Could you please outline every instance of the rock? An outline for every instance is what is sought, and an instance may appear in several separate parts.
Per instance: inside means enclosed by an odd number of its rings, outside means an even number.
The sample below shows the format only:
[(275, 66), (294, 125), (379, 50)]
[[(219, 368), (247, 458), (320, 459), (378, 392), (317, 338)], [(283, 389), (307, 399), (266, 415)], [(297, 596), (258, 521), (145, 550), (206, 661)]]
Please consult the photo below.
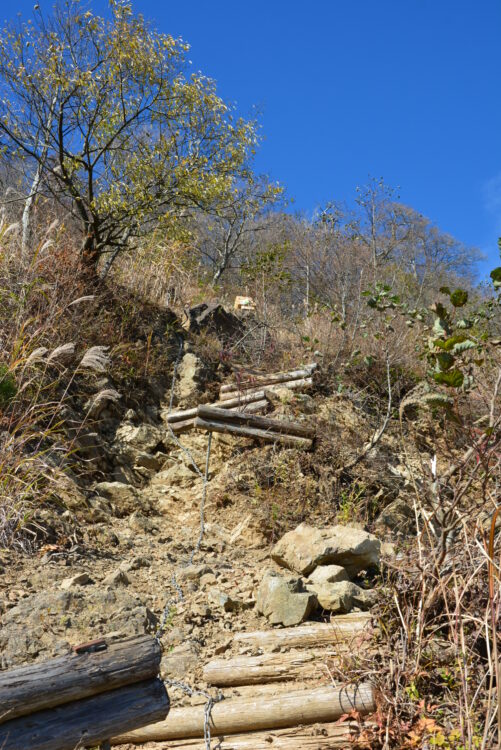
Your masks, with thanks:
[(213, 573), (212, 569), (207, 565), (202, 564), (198, 565), (190, 564), (179, 571), (177, 575), (178, 580), (196, 580), (200, 579), (204, 575)]
[(161, 485), (168, 487), (178, 487), (187, 488), (192, 486), (197, 477), (194, 471), (181, 462), (176, 462), (167, 469), (160, 471), (154, 478), (151, 483), (151, 487), (155, 487)]
[(349, 579), (347, 572), (343, 567), (336, 565), (326, 565), (317, 567), (309, 576), (308, 579), (313, 583), (318, 585), (328, 583), (335, 583), (343, 581), (348, 581)]
[(253, 606), (253, 603), (246, 602), (232, 597), (227, 594), (216, 589), (213, 589), (208, 592), (208, 598), (211, 603), (227, 612), (240, 612)]
[(221, 341), (226, 342), (234, 337), (242, 335), (245, 327), (242, 321), (234, 314), (226, 310), (221, 304), (215, 303), (202, 303), (194, 307), (190, 308), (188, 312), (190, 332), (198, 333), (202, 330), (206, 330), (215, 334)]
[(305, 621), (317, 605), (317, 598), (313, 593), (305, 590), (302, 578), (292, 577), (285, 578), (273, 571), (267, 571), (258, 589), (256, 600), (257, 611), (265, 615), (269, 620), (271, 624), (281, 624), (285, 626), (292, 626)]
[(147, 568), (151, 567), (151, 560), (145, 557), (138, 556), (130, 560), (123, 561), (120, 565), (120, 569), (126, 572), (130, 571), (134, 571), (143, 568)]
[(342, 613), (349, 613), (355, 606), (365, 610), (370, 608), (375, 602), (375, 593), (371, 591), (367, 591), (349, 581), (341, 581), (336, 583), (331, 583), (311, 584), (307, 586), (309, 590), (315, 593), (319, 604), (323, 609), (337, 614)]
[(378, 567), (380, 560), (380, 541), (373, 535), (362, 530), (340, 525), (319, 529), (304, 523), (293, 530), (285, 534), (272, 550), (271, 555), (272, 559), (280, 565), (303, 575), (308, 575), (317, 567), (321, 565), (335, 564), (345, 568), (349, 577), (353, 577), (362, 570), (372, 567)]
[(184, 678), (186, 674), (196, 669), (198, 665), (199, 659), (196, 648), (191, 644), (183, 644), (173, 648), (171, 651), (162, 658), (160, 670), (164, 678), (175, 678), (179, 679)]
[(130, 514), (140, 506), (139, 492), (132, 485), (119, 482), (102, 482), (95, 485), (94, 490), (101, 496), (111, 501), (116, 508), (119, 516), (124, 516)]
[(415, 515), (412, 506), (402, 497), (398, 497), (393, 501), (382, 511), (377, 520), (377, 525), (381, 526), (401, 534), (415, 533)]
[(148, 518), (138, 511), (133, 512), (128, 519), (128, 524), (131, 529), (139, 532), (150, 533), (158, 530), (158, 525), (152, 520)]
[(130, 585), (130, 580), (125, 571), (119, 568), (108, 575), (103, 579), (102, 583), (106, 586), (112, 587), (121, 586), (126, 586)]
[(61, 582), (60, 587), (63, 590), (69, 590), (79, 586), (87, 585), (93, 583), (92, 579), (90, 577), (87, 573), (83, 572), (70, 577), (65, 579)]
[[(201, 359), (193, 352), (187, 351), (182, 358), (179, 364), (177, 372), (178, 378), (175, 389), (175, 393), (179, 404), (186, 404), (196, 399), (203, 389), (209, 377), (208, 369)], [(163, 413), (165, 418), (167, 411), (165, 408)]]
[(165, 436), (164, 430), (151, 424), (143, 423), (136, 426), (127, 421), (118, 426), (115, 436), (115, 445), (121, 452), (125, 452), (133, 456), (155, 453), (157, 448), (163, 445), (163, 441)]

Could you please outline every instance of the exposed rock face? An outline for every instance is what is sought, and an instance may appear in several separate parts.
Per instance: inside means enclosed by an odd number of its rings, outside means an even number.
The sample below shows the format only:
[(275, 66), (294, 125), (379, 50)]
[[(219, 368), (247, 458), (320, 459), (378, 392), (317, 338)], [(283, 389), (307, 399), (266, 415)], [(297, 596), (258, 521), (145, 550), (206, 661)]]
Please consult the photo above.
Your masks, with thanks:
[(348, 574), (344, 568), (338, 565), (326, 565), (318, 567), (310, 574), (309, 579), (313, 584), (320, 585), (330, 583), (335, 583), (349, 580)]
[(189, 328), (190, 332), (198, 333), (204, 329), (212, 332), (216, 334), (220, 340), (225, 341), (243, 333), (244, 327), (242, 321), (235, 315), (227, 310), (221, 305), (217, 303), (203, 303), (190, 309), (188, 313), (189, 319)]
[(206, 368), (201, 359), (191, 352), (186, 352), (180, 361), (177, 372), (178, 378), (176, 385), (176, 394), (179, 404), (184, 404), (190, 402), (200, 394), (206, 379)]
[(313, 593), (306, 591), (301, 578), (293, 577), (285, 578), (273, 571), (267, 571), (258, 589), (256, 601), (257, 610), (268, 618), (271, 624), (281, 624), (285, 626), (292, 626), (304, 622), (317, 606), (317, 599)]
[(350, 581), (341, 581), (336, 583), (311, 584), (306, 587), (315, 594), (318, 600), (320, 607), (335, 614), (348, 613), (355, 607), (365, 610), (370, 608), (375, 602), (375, 592), (365, 590)]
[(124, 516), (133, 513), (141, 504), (138, 491), (131, 485), (119, 482), (102, 482), (97, 484), (94, 488), (97, 493), (110, 501), (115, 508), (117, 515)]
[(346, 526), (338, 525), (321, 530), (303, 523), (294, 530), (289, 532), (276, 544), (271, 553), (272, 559), (280, 565), (303, 575), (308, 575), (317, 567), (322, 565), (335, 564), (344, 567), (350, 579), (364, 569), (378, 566), (380, 561), (380, 541), (373, 535), (362, 530)]

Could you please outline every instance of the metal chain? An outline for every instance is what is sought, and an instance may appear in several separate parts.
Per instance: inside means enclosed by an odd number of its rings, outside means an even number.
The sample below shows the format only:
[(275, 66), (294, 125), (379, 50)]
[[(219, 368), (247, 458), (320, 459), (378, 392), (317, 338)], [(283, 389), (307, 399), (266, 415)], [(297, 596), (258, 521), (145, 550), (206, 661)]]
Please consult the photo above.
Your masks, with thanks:
[[(199, 468), (190, 450), (183, 445), (175, 434), (167, 420), (167, 427), (171, 437), (175, 443), (187, 457), (196, 472), (203, 482), (202, 493), (200, 505), (200, 530), (199, 535), (188, 560), (182, 567), (192, 564), (195, 556), (200, 550), (205, 532), (205, 507), (206, 501), (212, 439), (212, 433), (209, 433), (204, 474)], [(204, 738), (206, 750), (211, 750), (211, 729), (210, 724), (213, 705), (224, 699), (223, 695), (219, 690), (215, 698), (205, 691), (197, 690), (180, 681), (164, 680), (165, 684), (169, 687), (178, 688), (191, 697), (197, 695), (205, 697), (206, 701), (204, 712)], [(160, 643), (164, 631), (175, 605), (184, 599), (183, 592), (177, 580), (174, 572), (171, 579), (172, 586), (176, 591), (176, 598), (169, 598), (164, 607), (159, 625), (154, 638)], [(184, 341), (180, 336), (180, 344), (176, 360), (174, 365), (169, 403), (168, 414), (172, 411), (178, 366), (184, 349)]]

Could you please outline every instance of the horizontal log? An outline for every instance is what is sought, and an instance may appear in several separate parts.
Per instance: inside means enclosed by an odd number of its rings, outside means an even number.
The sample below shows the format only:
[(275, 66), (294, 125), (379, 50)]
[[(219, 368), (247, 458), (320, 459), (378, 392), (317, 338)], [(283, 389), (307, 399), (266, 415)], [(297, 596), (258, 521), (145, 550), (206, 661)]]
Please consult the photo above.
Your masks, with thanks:
[(108, 645), (105, 650), (97, 652), (78, 653), (24, 666), (4, 672), (0, 672), (0, 724), (17, 717), (114, 689), (120, 686), (143, 681), (157, 676), (160, 668), (161, 652), (159, 645), (151, 635), (140, 635)]
[(0, 725), (0, 749), (5, 750), (73, 750), (84, 747), (94, 747), (120, 732), (128, 732), (150, 723), (165, 719), (169, 710), (169, 700), (163, 682), (157, 678), (148, 681), (125, 686), (78, 701), (17, 718)]
[(270, 403), (266, 398), (261, 400), (245, 404), (223, 409), (222, 412), (230, 412), (239, 411), (245, 414), (253, 414), (269, 407)]
[(326, 671), (322, 668), (326, 661), (336, 657), (335, 653), (318, 654), (300, 651), (287, 653), (266, 653), (256, 656), (239, 656), (229, 659), (215, 659), (207, 663), (203, 669), (203, 679), (211, 685), (221, 687), (233, 687), (287, 681), (310, 678), (315, 676), (320, 677)]
[(172, 430), (176, 434), (188, 431), (194, 428), (195, 421), (196, 417), (192, 417), (185, 420), (169, 423)]
[[(296, 389), (311, 385), (313, 381), (311, 377), (304, 378), (276, 384), (272, 384), (268, 386), (264, 386), (260, 384), (252, 388), (247, 389), (242, 392), (241, 398), (243, 398), (255, 392), (255, 391), (268, 390), (273, 392), (280, 388)], [(224, 401), (235, 398), (240, 391), (236, 390), (234, 391), (220, 394), (220, 401), (224, 402)]]
[(336, 616), (331, 623), (308, 623), (294, 627), (263, 631), (236, 632), (232, 639), (243, 646), (251, 646), (271, 650), (278, 647), (299, 648), (305, 648), (328, 645), (342, 647), (344, 643), (348, 648), (355, 642), (362, 642), (370, 638), (371, 630), (371, 615), (362, 612)]
[[(264, 390), (243, 396), (216, 402), (212, 406), (218, 407), (224, 409), (228, 409), (241, 406), (243, 404), (253, 403), (261, 400), (265, 400), (266, 396)], [(166, 416), (167, 421), (171, 424), (175, 422), (183, 421), (197, 416), (198, 406), (192, 408), (170, 413)]]
[(268, 417), (258, 416), (239, 411), (227, 410), (212, 406), (206, 405), (200, 405), (198, 408), (198, 417), (211, 421), (217, 421), (230, 422), (233, 424), (240, 424), (277, 433), (289, 435), (293, 435), (312, 439), (315, 435), (315, 429), (308, 425), (282, 420), (272, 419)]
[[(376, 710), (372, 686), (365, 683), (357, 686), (335, 687), (331, 685), (311, 690), (306, 690), (269, 696), (264, 700), (260, 697), (235, 698), (217, 703), (213, 706), (211, 713), (211, 732), (214, 736), (297, 726), (301, 724), (312, 724), (318, 722), (333, 722), (343, 714), (357, 711), (363, 714)], [(173, 708), (167, 720), (129, 733), (125, 733), (112, 740), (112, 744), (141, 743), (149, 741), (156, 741), (203, 737), (205, 705)]]
[(265, 385), (280, 383), (311, 377), (312, 373), (317, 367), (316, 362), (303, 368), (286, 372), (276, 373), (268, 375), (260, 375), (243, 379), (236, 383), (225, 384), (220, 387), (220, 394), (243, 391), (249, 388), (259, 388)]
[[(360, 735), (360, 728), (358, 723), (353, 721), (347, 721), (340, 724), (336, 723), (327, 723), (261, 732), (216, 737), (212, 735), (214, 746), (219, 750), (337, 750), (341, 748), (347, 748), (351, 746), (350, 740), (354, 740)], [(142, 750), (206, 750), (205, 741), (198, 739), (190, 739), (164, 743), (149, 743), (142, 746)]]
[(260, 439), (269, 442), (279, 442), (289, 447), (308, 449), (312, 447), (312, 440), (292, 435), (287, 435), (245, 426), (235, 425), (229, 423), (205, 420), (197, 417), (195, 424), (196, 428), (203, 429), (212, 432), (217, 432), (255, 439)]

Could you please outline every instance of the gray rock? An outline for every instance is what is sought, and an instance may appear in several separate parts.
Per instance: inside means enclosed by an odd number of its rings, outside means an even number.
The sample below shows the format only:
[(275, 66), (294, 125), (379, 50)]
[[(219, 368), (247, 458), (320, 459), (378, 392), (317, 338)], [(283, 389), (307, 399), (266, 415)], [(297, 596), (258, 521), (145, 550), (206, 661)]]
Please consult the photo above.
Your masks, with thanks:
[(196, 648), (191, 644), (182, 644), (175, 647), (167, 654), (162, 658), (160, 671), (164, 678), (179, 679), (183, 678), (190, 672), (197, 668), (199, 661), (199, 657)]
[(326, 565), (324, 566), (319, 566), (309, 575), (308, 580), (317, 585), (328, 583), (335, 583), (349, 580), (348, 574), (344, 568), (338, 565)]
[(295, 577), (283, 577), (273, 571), (267, 571), (258, 589), (256, 600), (256, 607), (258, 611), (266, 616), (272, 624), (281, 624), (285, 626), (297, 625), (307, 619), (317, 605), (317, 599), (314, 593), (306, 591), (302, 579)]
[(87, 585), (93, 583), (91, 577), (87, 573), (83, 572), (70, 577), (65, 579), (61, 582), (60, 587), (63, 590), (69, 590), (74, 588), (78, 586), (82, 586)]
[(147, 568), (151, 567), (151, 560), (145, 557), (138, 556), (130, 560), (125, 561), (120, 564), (120, 569), (126, 572), (131, 571), (137, 570), (141, 568)]
[(209, 602), (227, 612), (240, 612), (253, 606), (253, 603), (243, 602), (242, 600), (232, 597), (227, 594), (216, 589), (212, 589), (208, 593)]
[(107, 575), (104, 579), (102, 583), (106, 586), (112, 587), (121, 586), (126, 586), (130, 585), (130, 580), (125, 571), (120, 568)]
[(319, 529), (304, 523), (288, 533), (274, 546), (271, 555), (272, 559), (280, 565), (303, 575), (308, 575), (317, 567), (321, 565), (334, 564), (345, 568), (349, 577), (353, 577), (363, 569), (379, 566), (381, 545), (379, 540), (373, 535), (365, 531), (347, 526), (337, 525), (323, 529)]
[(365, 590), (353, 583), (348, 581), (342, 581), (335, 583), (309, 584), (308, 589), (315, 593), (319, 604), (323, 609), (337, 614), (344, 613), (349, 613), (355, 607), (365, 610), (370, 608), (375, 602), (375, 592)]

